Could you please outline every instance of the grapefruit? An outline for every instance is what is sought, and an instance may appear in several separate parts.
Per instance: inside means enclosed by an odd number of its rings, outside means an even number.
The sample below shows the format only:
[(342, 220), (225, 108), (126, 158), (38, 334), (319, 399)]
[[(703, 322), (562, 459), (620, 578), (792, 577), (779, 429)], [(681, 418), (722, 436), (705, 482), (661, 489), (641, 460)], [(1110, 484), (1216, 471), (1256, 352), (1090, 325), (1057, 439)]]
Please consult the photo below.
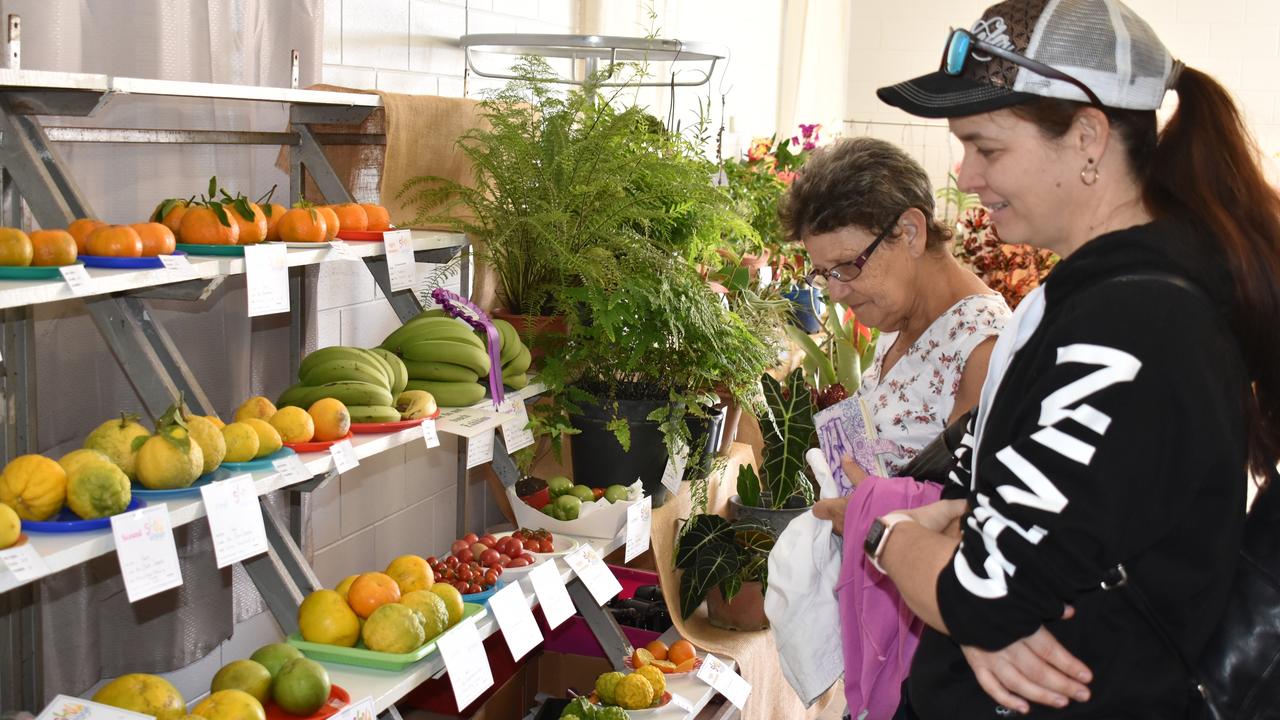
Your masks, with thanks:
[(239, 690), (249, 694), (260, 702), (265, 704), (270, 698), (270, 691), (273, 679), (271, 672), (262, 664), (251, 659), (239, 659), (225, 665), (213, 677), (210, 690), (213, 694), (223, 690)]
[(400, 603), (387, 603), (377, 608), (367, 619), (362, 629), (361, 636), (366, 647), (374, 651), (398, 654), (411, 652), (424, 644), (427, 638), (422, 614)]
[(397, 558), (391, 562), (385, 570), (385, 574), (389, 576), (396, 582), (402, 595), (419, 590), (428, 590), (434, 583), (433, 571), (424, 558), (414, 555), (406, 555)]
[(91, 699), (96, 702), (154, 717), (158, 720), (176, 720), (186, 714), (185, 702), (176, 688), (166, 680), (158, 676), (147, 674), (127, 674), (117, 678), (98, 690)]
[(327, 702), (331, 689), (331, 683), (327, 672), (322, 665), (306, 658), (297, 658), (287, 662), (276, 675), (272, 690), (272, 696), (276, 704), (290, 714), (304, 716), (308, 716), (314, 713)]
[(210, 720), (266, 720), (265, 711), (260, 701), (252, 695), (244, 691), (236, 689), (226, 689), (213, 692), (192, 709), (192, 714)]
[(250, 660), (258, 663), (267, 669), (273, 679), (286, 662), (293, 659), (303, 657), (302, 653), (295, 647), (286, 643), (271, 643), (260, 648), (251, 655)]
[(359, 620), (356, 614), (338, 592), (330, 590), (318, 590), (307, 596), (299, 608), (299, 625), (302, 636), (307, 641), (353, 648), (359, 636)]
[(34, 250), (30, 238), (21, 230), (14, 228), (0, 228), (0, 265), (7, 266), (31, 266)]

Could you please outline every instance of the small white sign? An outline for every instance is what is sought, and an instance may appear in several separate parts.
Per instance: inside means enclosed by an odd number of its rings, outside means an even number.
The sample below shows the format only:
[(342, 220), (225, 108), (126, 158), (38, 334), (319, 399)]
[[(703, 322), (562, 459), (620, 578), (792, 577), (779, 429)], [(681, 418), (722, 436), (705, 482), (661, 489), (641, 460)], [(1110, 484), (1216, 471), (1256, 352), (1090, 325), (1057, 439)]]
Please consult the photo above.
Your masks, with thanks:
[(325, 257), (325, 261), (352, 260), (359, 260), (352, 251), (351, 247), (343, 240), (333, 240), (329, 242), (330, 249)]
[(267, 551), (268, 545), (261, 508), (252, 476), (245, 474), (200, 487), (211, 531), (217, 566), (223, 568)]
[(82, 296), (91, 294), (90, 286), (91, 278), (83, 265), (60, 266), (59, 271), (65, 281), (75, 296)]
[(27, 582), (35, 580), (50, 573), (50, 569), (31, 543), (27, 543), (0, 551), (0, 562), (3, 562), (20, 582)]
[(111, 517), (111, 525), (128, 600), (134, 602), (182, 585), (183, 581), (167, 506), (159, 504)]
[(436, 423), (434, 419), (428, 419), (423, 422), (420, 427), (423, 434), (424, 440), (428, 449), (439, 447), (440, 443)]
[(495, 436), (495, 430), (491, 428), (467, 440), (467, 453), (466, 468), (470, 469), (492, 461)]
[(522, 590), (520, 584), (516, 582), (507, 585), (489, 598), (488, 605), (489, 609), (494, 615), (514, 659), (519, 660), (542, 641), (542, 635)]
[(331, 717), (331, 720), (376, 720), (377, 713), (371, 697), (366, 697), (361, 700), (350, 704), (340, 710)]
[(565, 560), (578, 577), (586, 586), (599, 605), (603, 605), (620, 592), (623, 588), (617, 579), (592, 546), (583, 544), (576, 550), (566, 555)]
[(703, 663), (695, 676), (719, 692), (740, 710), (743, 709), (751, 691), (751, 685), (736, 672), (727, 666), (723, 661), (708, 653), (703, 659)]
[(459, 709), (465, 709), (494, 683), (487, 655), (473, 618), (464, 620), (440, 637), (437, 642)]
[(553, 560), (535, 567), (527, 575), (533, 587), (549, 629), (554, 629), (575, 614), (575, 608), (568, 593), (557, 565)]
[(296, 454), (289, 455), (272, 461), (273, 468), (290, 484), (304, 482), (314, 477), (311, 472)]
[(384, 231), (385, 254), (387, 263), (389, 285), (392, 291), (411, 289), (416, 285), (416, 263), (411, 243), (410, 231), (406, 230)]
[(687, 698), (677, 693), (672, 693), (671, 702), (676, 708), (687, 711), (694, 711), (694, 704)]
[(679, 443), (674, 458), (669, 457), (661, 480), (663, 485), (674, 495), (679, 495), (681, 481), (684, 476), (689, 454), (689, 447), (683, 443)]
[(507, 413), (515, 413), (514, 417), (504, 421), (501, 426), (507, 450), (510, 454), (535, 443), (533, 431), (527, 428), (529, 421), (527, 409), (523, 400), (519, 398), (513, 398), (503, 403), (502, 412)]
[(182, 276), (195, 276), (195, 270), (185, 255), (168, 255), (162, 254), (157, 256), (164, 268), (174, 272)]
[(59, 694), (37, 715), (36, 720), (150, 720), (151, 716), (126, 710), (82, 699)]
[(628, 563), (649, 549), (651, 540), (652, 512), (652, 497), (644, 496), (641, 501), (632, 504), (627, 507), (627, 522), (624, 561)]
[(289, 280), (287, 261), (287, 247), (283, 244), (268, 243), (245, 246), (244, 253), (246, 276), (248, 316), (253, 317), (286, 312), (290, 311)]
[(348, 472), (358, 467), (360, 462), (350, 439), (344, 439), (330, 446), (329, 450), (335, 464), (336, 469), (340, 474)]

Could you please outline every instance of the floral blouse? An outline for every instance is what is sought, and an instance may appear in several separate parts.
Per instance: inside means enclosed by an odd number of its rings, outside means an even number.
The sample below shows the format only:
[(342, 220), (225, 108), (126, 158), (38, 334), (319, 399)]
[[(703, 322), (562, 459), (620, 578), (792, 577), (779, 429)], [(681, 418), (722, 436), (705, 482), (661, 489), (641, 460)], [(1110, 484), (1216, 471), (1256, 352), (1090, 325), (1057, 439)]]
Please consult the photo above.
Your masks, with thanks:
[(973, 349), (983, 341), (1000, 333), (1012, 313), (999, 294), (965, 296), (936, 319), (897, 362), (891, 367), (887, 376), (881, 376), (884, 357), (897, 339), (898, 333), (882, 334), (879, 339), (873, 363), (864, 372), (858, 393), (870, 411), (879, 438), (891, 441), (899, 447), (897, 454), (881, 456), (889, 473), (893, 475), (907, 465), (914, 456), (944, 430), (953, 410), (955, 396), (968, 358)]

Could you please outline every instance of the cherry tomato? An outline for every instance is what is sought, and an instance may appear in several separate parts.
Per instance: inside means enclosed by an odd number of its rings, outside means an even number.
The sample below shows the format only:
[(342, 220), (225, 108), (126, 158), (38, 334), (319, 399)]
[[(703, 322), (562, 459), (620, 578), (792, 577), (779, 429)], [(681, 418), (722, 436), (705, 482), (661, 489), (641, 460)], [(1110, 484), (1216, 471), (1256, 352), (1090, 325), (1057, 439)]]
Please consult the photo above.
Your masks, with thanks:
[(502, 577), (501, 576), (504, 570), (503, 566), (498, 565), (490, 568), (490, 570), (494, 571), (498, 577)]
[(511, 541), (508, 546), (506, 553), (507, 554), (513, 557), (521, 555), (524, 549), (524, 545), (522, 541), (511, 537)]
[(497, 541), (495, 537), (491, 534), (486, 534), (481, 536), (477, 541), (491, 548), (495, 545)]
[(438, 559), (434, 556), (429, 556), (425, 559), (428, 565), (434, 566), (438, 564)]
[(494, 549), (488, 550), (480, 556), (480, 561), (487, 566), (499, 561), (500, 553)]
[(470, 546), (470, 544), (463, 540), (458, 540), (451, 544), (450, 551), (451, 553), (456, 554), (462, 549), (466, 548)]
[(530, 552), (526, 551), (520, 557), (528, 561), (529, 564), (535, 563), (537, 559), (535, 555)]
[(446, 566), (452, 568), (457, 567), (460, 561), (456, 556), (452, 555), (447, 557), (445, 561)]
[(468, 544), (473, 544), (477, 542), (479, 537), (474, 533), (468, 533), (461, 539)]
[(554, 544), (552, 540), (548, 539), (542, 541), (540, 547), (541, 547), (540, 552), (547, 553), (554, 552)]
[(527, 558), (521, 557), (511, 559), (507, 566), (509, 568), (516, 568), (528, 566), (532, 562)]
[(461, 593), (465, 594), (468, 592), (469, 584), (460, 580), (452, 583), (455, 588)]
[(600, 488), (592, 488), (592, 492), (594, 499), (601, 499), (604, 495), (604, 489)]
[(470, 562), (473, 558), (472, 551), (470, 548), (464, 548), (457, 552), (457, 556), (461, 563), (466, 563)]
[(483, 592), (483, 588), (477, 584), (473, 583), (469, 585), (467, 590), (465, 594), (474, 594), (478, 593)]
[(498, 577), (498, 573), (494, 569), (490, 569), (490, 570), (486, 572), (484, 580), (487, 585), (492, 585), (496, 584)]
[(509, 567), (510, 563), (511, 557), (505, 554), (501, 554), (498, 559), (498, 564), (504, 567)]

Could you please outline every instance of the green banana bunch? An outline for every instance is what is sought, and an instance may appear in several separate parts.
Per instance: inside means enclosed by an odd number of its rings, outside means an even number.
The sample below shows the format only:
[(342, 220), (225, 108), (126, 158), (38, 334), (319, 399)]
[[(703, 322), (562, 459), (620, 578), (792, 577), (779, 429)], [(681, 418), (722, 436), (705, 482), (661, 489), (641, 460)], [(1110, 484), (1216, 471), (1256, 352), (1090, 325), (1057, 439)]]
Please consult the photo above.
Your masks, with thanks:
[(407, 391), (418, 390), (429, 392), (435, 399), (438, 406), (445, 407), (464, 407), (472, 405), (483, 399), (485, 395), (485, 387), (475, 382), (437, 382), (421, 380), (410, 380), (407, 386)]
[(374, 406), (348, 405), (347, 408), (351, 418), (351, 422), (360, 424), (396, 422), (401, 420), (401, 414), (395, 407), (378, 405)]

